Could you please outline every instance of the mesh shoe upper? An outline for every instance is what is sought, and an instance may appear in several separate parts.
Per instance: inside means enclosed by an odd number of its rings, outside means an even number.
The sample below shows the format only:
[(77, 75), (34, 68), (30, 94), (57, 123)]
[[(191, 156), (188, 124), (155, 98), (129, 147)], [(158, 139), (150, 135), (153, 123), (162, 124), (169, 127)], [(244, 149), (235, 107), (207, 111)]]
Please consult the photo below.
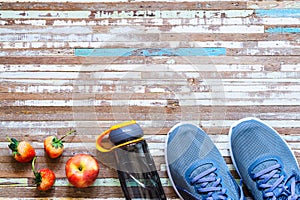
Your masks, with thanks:
[[(252, 194), (254, 198), (258, 200), (267, 199), (292, 199), (292, 197), (296, 198), (299, 188), (298, 178), (299, 170), (298, 163), (290, 149), (286, 143), (275, 130), (258, 119), (252, 118), (248, 118), (241, 120), (231, 127), (230, 132), (230, 144), (232, 159), (236, 168), (242, 179)], [(292, 196), (292, 189), (294, 193)]]
[(191, 124), (179, 124), (170, 131), (166, 144), (166, 160), (169, 178), (170, 178), (176, 191), (181, 198), (186, 199), (240, 199), (242, 195), (239, 187), (231, 175), (225, 162), (222, 156), (207, 134), (198, 127)]

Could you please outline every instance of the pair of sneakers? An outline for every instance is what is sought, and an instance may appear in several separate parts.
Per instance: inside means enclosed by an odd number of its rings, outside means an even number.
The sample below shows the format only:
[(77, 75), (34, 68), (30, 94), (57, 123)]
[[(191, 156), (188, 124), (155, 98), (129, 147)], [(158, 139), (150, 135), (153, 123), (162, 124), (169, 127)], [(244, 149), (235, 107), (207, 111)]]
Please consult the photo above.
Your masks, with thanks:
[[(242, 181), (256, 200), (281, 199), (300, 199), (300, 175), (298, 163), (295, 157), (287, 144), (273, 128), (260, 120), (255, 118), (246, 118), (237, 122), (231, 126), (229, 134), (230, 152), (233, 163)], [(180, 198), (185, 200), (204, 199), (210, 200), (223, 199), (230, 199), (234, 200), (245, 199), (242, 188), (242, 183), (238, 184), (231, 174), (220, 152), (206, 133), (196, 125), (180, 123), (176, 125), (169, 131), (166, 143), (166, 160), (168, 176), (177, 194)]]

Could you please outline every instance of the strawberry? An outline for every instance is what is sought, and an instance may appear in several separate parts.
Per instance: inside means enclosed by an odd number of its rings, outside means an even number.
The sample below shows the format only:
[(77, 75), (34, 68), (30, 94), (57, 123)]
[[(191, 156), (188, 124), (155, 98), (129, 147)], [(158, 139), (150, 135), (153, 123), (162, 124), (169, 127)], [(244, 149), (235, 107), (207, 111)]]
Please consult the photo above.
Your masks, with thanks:
[(44, 148), (46, 152), (50, 158), (56, 158), (60, 156), (63, 152), (64, 147), (63, 142), (62, 140), (67, 136), (75, 132), (76, 132), (76, 130), (72, 130), (59, 139), (57, 137), (53, 136), (48, 136), (44, 141)]
[(35, 162), (36, 158), (35, 156), (32, 162), (32, 170), (34, 174), (35, 178), (34, 177), (35, 182), (37, 185), (37, 189), (41, 191), (45, 191), (48, 190), (54, 185), (56, 177), (54, 173), (54, 172), (47, 168), (44, 168), (37, 171), (35, 169)]
[(30, 162), (35, 156), (36, 154), (34, 149), (28, 142), (24, 141), (19, 142), (19, 141), (14, 138), (11, 138), (7, 137), (10, 143), (8, 146), (12, 151), (13, 155), (13, 156), (18, 162), (22, 162), (22, 163), (26, 162)]

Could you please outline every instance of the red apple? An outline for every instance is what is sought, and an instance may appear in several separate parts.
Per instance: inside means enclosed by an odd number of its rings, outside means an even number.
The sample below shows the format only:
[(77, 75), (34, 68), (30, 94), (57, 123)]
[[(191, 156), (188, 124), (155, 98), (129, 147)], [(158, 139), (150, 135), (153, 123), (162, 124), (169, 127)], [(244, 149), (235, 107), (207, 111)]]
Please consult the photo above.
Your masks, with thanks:
[(78, 154), (68, 160), (65, 167), (66, 176), (67, 176), (69, 182), (76, 187), (81, 188), (87, 187), (91, 185), (96, 179), (98, 175), (99, 171), (99, 167), (98, 163), (91, 155), (85, 154)]

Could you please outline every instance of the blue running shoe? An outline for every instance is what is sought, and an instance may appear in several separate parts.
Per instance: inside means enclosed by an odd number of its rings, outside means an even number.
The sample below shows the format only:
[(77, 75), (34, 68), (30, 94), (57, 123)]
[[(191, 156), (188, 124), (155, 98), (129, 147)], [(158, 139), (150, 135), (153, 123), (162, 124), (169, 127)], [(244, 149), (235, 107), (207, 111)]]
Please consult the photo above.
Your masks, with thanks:
[(260, 120), (255, 118), (245, 118), (232, 125), (229, 132), (230, 140), (230, 147), (233, 164), (245, 184), (256, 200), (282, 199), (286, 199), (290, 200), (295, 199), (300, 199), (300, 195), (299, 168), (297, 161), (287, 144), (274, 129)]
[(230, 200), (235, 200), (244, 199), (244, 196), (241, 187), (240, 188), (232, 176), (221, 154), (207, 134), (197, 126), (192, 124), (180, 124), (175, 125), (170, 131), (166, 142), (165, 155), (168, 175), (175, 191), (180, 198), (186, 200), (219, 200), (223, 199)]

